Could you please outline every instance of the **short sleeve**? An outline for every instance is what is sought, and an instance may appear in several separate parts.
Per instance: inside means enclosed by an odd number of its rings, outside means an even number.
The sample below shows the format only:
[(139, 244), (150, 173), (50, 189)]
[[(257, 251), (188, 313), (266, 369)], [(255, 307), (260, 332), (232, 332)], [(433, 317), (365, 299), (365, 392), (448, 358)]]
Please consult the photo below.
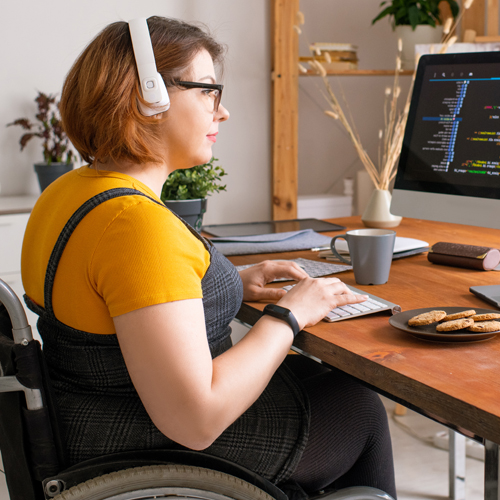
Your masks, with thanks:
[(104, 300), (112, 318), (140, 308), (161, 303), (202, 297), (201, 281), (210, 263), (210, 255), (202, 242), (174, 215), (168, 210), (148, 200), (141, 200), (119, 212), (105, 230), (91, 260), (89, 272), (91, 281), (97, 292)]

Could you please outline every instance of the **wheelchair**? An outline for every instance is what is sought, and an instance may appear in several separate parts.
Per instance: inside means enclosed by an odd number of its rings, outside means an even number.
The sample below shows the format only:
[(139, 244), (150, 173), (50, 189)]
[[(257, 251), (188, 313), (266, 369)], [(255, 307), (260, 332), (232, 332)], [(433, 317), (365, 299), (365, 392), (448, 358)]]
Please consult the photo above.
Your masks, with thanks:
[[(289, 500), (288, 496), (275, 485), (251, 471), (229, 461), (198, 452), (186, 450), (140, 450), (103, 456), (68, 467), (62, 434), (58, 425), (57, 410), (40, 344), (34, 339), (21, 302), (9, 285), (0, 280), (0, 447), (10, 500), (139, 500), (175, 497), (179, 499), (218, 500)], [(317, 497), (326, 500), (393, 500), (384, 492), (370, 487), (354, 487)]]

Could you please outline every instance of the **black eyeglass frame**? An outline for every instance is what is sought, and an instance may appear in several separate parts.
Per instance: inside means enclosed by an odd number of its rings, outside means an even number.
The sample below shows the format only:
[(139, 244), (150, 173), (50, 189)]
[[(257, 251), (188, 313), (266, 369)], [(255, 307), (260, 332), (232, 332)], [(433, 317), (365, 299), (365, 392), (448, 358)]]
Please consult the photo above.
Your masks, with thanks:
[(175, 81), (175, 84), (187, 89), (196, 88), (216, 90), (219, 91), (214, 102), (214, 112), (217, 112), (220, 104), (223, 89), (225, 85), (219, 84), (214, 84), (197, 82), (183, 81)]

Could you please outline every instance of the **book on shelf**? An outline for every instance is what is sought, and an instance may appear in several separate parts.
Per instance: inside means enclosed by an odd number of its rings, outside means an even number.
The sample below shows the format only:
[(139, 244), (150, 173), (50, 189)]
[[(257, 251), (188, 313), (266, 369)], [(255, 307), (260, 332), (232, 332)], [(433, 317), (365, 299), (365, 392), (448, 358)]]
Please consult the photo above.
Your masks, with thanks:
[[(345, 61), (335, 61), (327, 62), (323, 57), (323, 60), (320, 56), (313, 58), (322, 63), (323, 67), (328, 71), (339, 71), (354, 70), (358, 69), (357, 62)], [(313, 60), (312, 56), (308, 58), (304, 57), (300, 57), (300, 62), (308, 62)]]
[(311, 43), (309, 47), (312, 53), (319, 55), (322, 51), (327, 51), (331, 53), (345, 52), (356, 53), (357, 51), (357, 46), (349, 43), (323, 43), (318, 42), (314, 43)]
[(353, 70), (357, 69), (358, 60), (357, 53), (357, 47), (348, 43), (313, 43), (309, 46), (312, 56), (299, 58), (299, 62), (310, 62), (308, 61), (316, 60), (322, 64), (326, 70), (340, 71), (347, 70)]

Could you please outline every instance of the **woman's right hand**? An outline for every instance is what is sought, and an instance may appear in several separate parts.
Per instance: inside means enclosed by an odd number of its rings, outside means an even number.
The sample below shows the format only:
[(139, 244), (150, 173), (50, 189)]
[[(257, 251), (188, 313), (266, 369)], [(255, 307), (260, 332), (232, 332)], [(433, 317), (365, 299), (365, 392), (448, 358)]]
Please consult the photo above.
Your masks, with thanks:
[(278, 305), (285, 307), (291, 310), (298, 322), (301, 329), (316, 324), (325, 317), (328, 312), (337, 307), (349, 304), (359, 303), (368, 299), (367, 295), (354, 295), (349, 288), (337, 278), (304, 278), (293, 287), (283, 298), (279, 300)]

